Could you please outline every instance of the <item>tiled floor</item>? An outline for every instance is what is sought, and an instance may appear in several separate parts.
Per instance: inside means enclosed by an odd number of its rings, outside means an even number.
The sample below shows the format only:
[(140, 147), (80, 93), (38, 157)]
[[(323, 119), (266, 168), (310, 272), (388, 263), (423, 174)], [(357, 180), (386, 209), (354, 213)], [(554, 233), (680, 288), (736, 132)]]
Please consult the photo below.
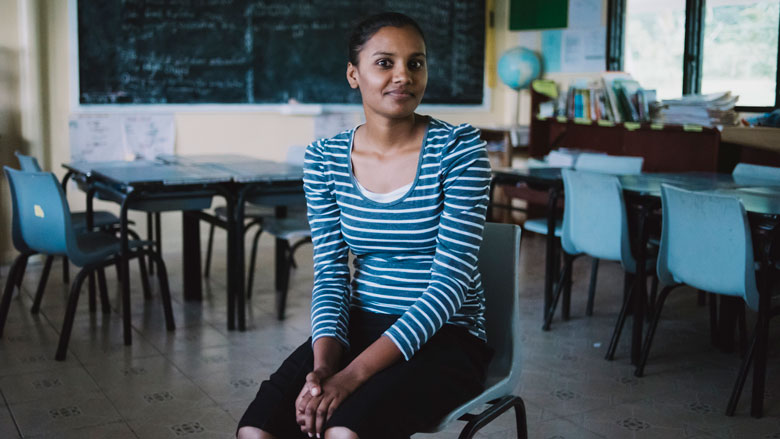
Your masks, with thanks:
[[(262, 241), (258, 278), (249, 310), (249, 330), (243, 333), (226, 331), (224, 247), (217, 243), (212, 278), (205, 281), (204, 304), (181, 302), (181, 258), (171, 246), (167, 255), (177, 328), (174, 333), (165, 332), (159, 296), (145, 303), (135, 281), (133, 300), (133, 345), (122, 346), (120, 314), (90, 314), (82, 299), (73, 332), (67, 362), (55, 362), (53, 358), (62, 317), (65, 286), (61, 283), (59, 266), (54, 267), (41, 313), (35, 317), (28, 313), (40, 265), (30, 265), (21, 296), (14, 300), (4, 337), (0, 341), (0, 438), (22, 437), (69, 438), (118, 438), (231, 437), (237, 421), (262, 381), (290, 351), (307, 337), (311, 279), (310, 249), (302, 249), (298, 257), (300, 268), (293, 273), (287, 320), (279, 323), (273, 316), (271, 241), (267, 236)], [(749, 380), (735, 418), (722, 415), (740, 360), (736, 354), (723, 354), (710, 345), (707, 309), (696, 306), (695, 292), (685, 289), (670, 296), (644, 378), (635, 378), (628, 360), (627, 331), (613, 363), (603, 359), (618, 308), (622, 272), (616, 264), (603, 263), (600, 271), (595, 316), (584, 317), (584, 299), (590, 262), (576, 263), (571, 321), (554, 321), (552, 332), (541, 332), (541, 296), (543, 277), (543, 239), (528, 233), (522, 245), (522, 337), (524, 341), (522, 380), (517, 392), (526, 400), (530, 438), (780, 438), (780, 324), (775, 323), (766, 392), (766, 416), (759, 420), (749, 417)], [(512, 415), (504, 415), (483, 430), (479, 438), (515, 438)], [(448, 431), (435, 435), (418, 435), (414, 437), (455, 438), (460, 425), (453, 425)], [(117, 286), (113, 270), (109, 270), (112, 305), (116, 304)]]

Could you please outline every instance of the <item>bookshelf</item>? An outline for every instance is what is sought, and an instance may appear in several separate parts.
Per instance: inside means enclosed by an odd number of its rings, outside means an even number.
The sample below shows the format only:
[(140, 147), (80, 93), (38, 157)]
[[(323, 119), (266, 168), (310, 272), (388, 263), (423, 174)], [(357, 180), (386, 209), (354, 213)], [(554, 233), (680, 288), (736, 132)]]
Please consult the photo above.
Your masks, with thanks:
[(540, 159), (553, 149), (563, 147), (602, 152), (612, 155), (624, 155), (645, 157), (643, 172), (671, 172), (704, 171), (715, 172), (719, 170), (719, 155), (720, 133), (717, 129), (698, 126), (667, 125), (646, 123), (616, 123), (600, 121), (560, 119), (556, 118), (535, 118), (531, 123), (529, 156)]

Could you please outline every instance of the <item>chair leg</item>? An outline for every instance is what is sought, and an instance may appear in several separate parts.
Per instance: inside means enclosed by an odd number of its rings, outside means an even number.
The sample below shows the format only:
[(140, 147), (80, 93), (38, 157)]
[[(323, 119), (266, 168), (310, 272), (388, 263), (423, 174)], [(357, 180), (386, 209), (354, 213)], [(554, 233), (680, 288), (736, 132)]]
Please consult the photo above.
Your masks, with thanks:
[(89, 296), (88, 298), (89, 302), (89, 313), (96, 313), (96, 276), (94, 272), (90, 272), (88, 280), (88, 288)]
[[(145, 256), (141, 253), (138, 257), (139, 268), (141, 275), (141, 279), (144, 297), (145, 300), (149, 300), (152, 298), (149, 280), (148, 275), (146, 268), (146, 260)], [(131, 239), (135, 240), (140, 241), (140, 236), (134, 231), (128, 229), (127, 233)]]
[(647, 333), (639, 363), (636, 368), (634, 375), (637, 377), (642, 377), (649, 354), (650, 347), (659, 321), (663, 305), (670, 292), (676, 287), (674, 286), (666, 286), (661, 292), (658, 300), (658, 304), (651, 324)]
[(0, 337), (2, 337), (4, 328), (7, 318), (16, 283), (18, 273), (24, 265), (26, 260), (30, 255), (20, 253), (14, 261), (7, 275), (5, 286), (2, 298), (0, 301)]
[(588, 295), (588, 299), (586, 309), (586, 316), (592, 316), (593, 314), (594, 300), (597, 281), (598, 268), (599, 264), (599, 259), (593, 257), (591, 269), (591, 274)]
[(571, 270), (571, 267), (573, 259), (569, 259), (567, 258), (564, 263), (564, 266), (559, 279), (558, 283), (556, 284), (552, 303), (547, 311), (544, 324), (542, 329), (547, 332), (550, 328), (551, 322), (553, 318), (556, 307), (562, 291), (565, 286), (564, 282), (567, 275), (567, 271)]
[(507, 396), (491, 403), (490, 407), (485, 410), (481, 413), (470, 418), (467, 424), (463, 429), (458, 437), (460, 439), (471, 439), (478, 431), (496, 418), (510, 409), (515, 409), (517, 432), (517, 437), (521, 439), (527, 439), (527, 423), (524, 403), (521, 398), (514, 396)]
[(31, 311), (32, 314), (36, 314), (39, 312), (40, 306), (45, 289), (54, 257), (55, 256), (49, 255), (46, 258), (44, 266), (39, 282), (36, 292), (33, 304)]
[(710, 293), (708, 298), (709, 304), (710, 320), (711, 342), (714, 346), (718, 346), (719, 342), (718, 317), (717, 302), (716, 298), (714, 294)]
[(258, 225), (258, 229), (255, 233), (253, 240), (253, 245), (252, 245), (247, 283), (246, 297), (251, 299), (253, 287), (254, 275), (256, 268), (256, 260), (258, 244), (259, 239), (263, 230), (262, 225)]
[[(160, 258), (158, 260), (162, 260), (163, 251), (162, 248), (161, 222), (161, 212), (154, 212), (155, 220), (155, 249)], [(156, 267), (158, 271), (159, 273), (159, 267)]]
[(91, 268), (85, 266), (77, 275), (72, 285), (68, 300), (65, 317), (55, 357), (56, 361), (65, 361), (74, 318), (81, 287), (85, 278), (91, 274)]
[(211, 261), (212, 255), (213, 245), (215, 226), (214, 224), (210, 224), (208, 241), (207, 246), (206, 257), (204, 267), (204, 277), (209, 279), (210, 273)]
[(149, 258), (155, 260), (155, 264), (158, 268), (158, 279), (163, 305), (166, 324), (166, 328), (169, 332), (175, 330), (175, 323), (172, 310), (171, 297), (169, 287), (169, 283), (167, 275), (167, 270), (164, 262), (158, 253), (149, 252), (148, 254)]
[(97, 270), (98, 283), (98, 287), (100, 294), (101, 308), (103, 315), (109, 315), (111, 312), (106, 279), (104, 267)]
[(25, 274), (29, 256), (27, 256), (21, 261), (21, 265), (14, 278), (15, 282), (15, 286), (20, 289), (21, 289), (21, 285)]
[(659, 280), (658, 279), (657, 274), (653, 273), (651, 281), (651, 285), (650, 294), (648, 300), (649, 301), (646, 311), (648, 319), (652, 319), (656, 308), (657, 299), (658, 287)]
[(290, 269), (288, 261), (289, 249), (289, 243), (287, 240), (276, 238), (275, 264), (276, 270), (275, 276), (276, 302), (276, 311), (278, 320), (283, 320), (286, 306), (286, 302), (289, 283)]
[(746, 304), (742, 303), (741, 304), (738, 315), (739, 335), (739, 343), (740, 355), (744, 356), (748, 347), (747, 338), (746, 318), (745, 305)]
[[(157, 243), (156, 242), (154, 236), (154, 216), (152, 212), (147, 212), (147, 239), (153, 243)], [(154, 276), (155, 270), (154, 263), (149, 263), (149, 274)], [(153, 244), (154, 250), (157, 251), (156, 245)]]
[(627, 287), (624, 291), (624, 298), (620, 313), (619, 314), (605, 358), (609, 361), (614, 360), (614, 356), (625, 321), (628, 314), (628, 311), (631, 307), (634, 291), (631, 280), (633, 279), (633, 275), (626, 273), (624, 280), (624, 286)]
[(146, 267), (145, 258), (140, 254), (138, 258), (139, 270), (141, 275), (141, 279), (143, 294), (145, 300), (151, 300), (152, 297), (150, 285), (149, 278)]
[[(756, 345), (756, 337), (754, 336), (740, 367), (727, 407), (726, 414), (728, 416), (733, 416), (748, 374), (754, 357), (754, 352)], [(756, 334), (757, 334), (759, 325), (757, 323), (756, 328)]]
[(69, 260), (67, 256), (63, 256), (62, 259), (62, 269), (63, 283), (67, 285), (68, 284), (70, 283), (70, 275)]
[(570, 269), (566, 272), (566, 276), (563, 280), (564, 289), (563, 290), (563, 298), (561, 306), (561, 317), (563, 321), (568, 321), (570, 318), (570, 311), (571, 295), (572, 285), (573, 257), (565, 253), (563, 254), (564, 261), (564, 265), (568, 263), (570, 265)]

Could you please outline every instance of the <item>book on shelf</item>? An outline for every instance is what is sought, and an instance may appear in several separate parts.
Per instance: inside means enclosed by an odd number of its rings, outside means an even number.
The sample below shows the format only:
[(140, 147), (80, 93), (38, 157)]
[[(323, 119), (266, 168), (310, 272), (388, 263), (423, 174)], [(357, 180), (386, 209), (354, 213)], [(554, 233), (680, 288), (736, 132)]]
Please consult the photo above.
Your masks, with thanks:
[(560, 91), (557, 101), (548, 101), (544, 107), (539, 106), (539, 117), (549, 117), (551, 112), (551, 106), (556, 105), (552, 115), (578, 120), (622, 122), (633, 122), (650, 121), (655, 101), (655, 91), (642, 89), (639, 83), (626, 73), (620, 72), (605, 72), (597, 79), (579, 79), (572, 81), (568, 89)]

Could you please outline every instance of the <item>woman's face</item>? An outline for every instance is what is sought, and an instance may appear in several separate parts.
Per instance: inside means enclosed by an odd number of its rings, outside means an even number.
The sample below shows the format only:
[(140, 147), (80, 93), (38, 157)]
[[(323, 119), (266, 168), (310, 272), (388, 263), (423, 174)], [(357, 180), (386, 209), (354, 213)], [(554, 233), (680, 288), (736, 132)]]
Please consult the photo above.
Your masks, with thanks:
[(427, 83), (427, 69), (424, 40), (413, 27), (396, 27), (388, 26), (380, 29), (364, 44), (359, 54), (358, 65), (348, 64), (347, 77), (351, 87), (360, 89), (365, 111), (391, 118), (409, 117), (421, 102)]

